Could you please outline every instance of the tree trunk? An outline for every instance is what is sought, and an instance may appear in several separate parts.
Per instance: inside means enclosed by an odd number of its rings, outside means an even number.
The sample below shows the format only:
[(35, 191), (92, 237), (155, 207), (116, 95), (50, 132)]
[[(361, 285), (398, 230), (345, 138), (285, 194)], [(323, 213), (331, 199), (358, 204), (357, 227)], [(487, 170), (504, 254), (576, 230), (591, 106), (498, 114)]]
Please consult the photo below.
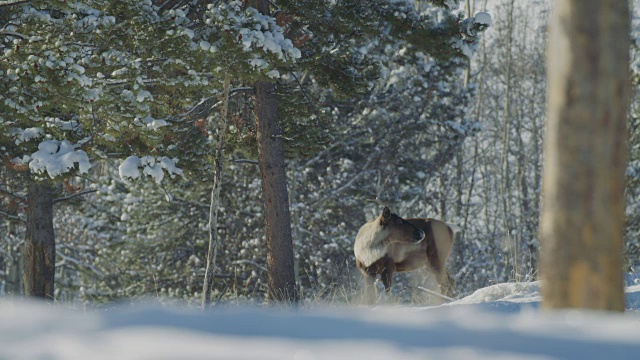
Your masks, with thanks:
[[(506, 64), (504, 65), (506, 73), (506, 88), (503, 112), (504, 119), (503, 134), (503, 145), (501, 161), (501, 177), (503, 181), (501, 185), (502, 214), (505, 230), (506, 246), (509, 252), (504, 259), (505, 277), (510, 280), (510, 275), (512, 271), (514, 275), (517, 273), (517, 251), (515, 257), (511, 253), (513, 247), (512, 240), (512, 218), (513, 216), (511, 204), (511, 178), (510, 180), (511, 170), (509, 164), (511, 121), (511, 98), (512, 64), (513, 22), (513, 10), (515, 0), (510, 0), (508, 9), (507, 38), (508, 39)], [(508, 270), (511, 266), (511, 271)]]
[[(271, 82), (258, 81), (254, 83), (255, 99), (255, 115), (257, 132), (259, 164), (262, 180), (263, 199), (265, 210), (265, 227), (267, 247), (268, 282), (268, 298), (275, 301), (298, 303), (298, 293), (295, 280), (295, 275), (291, 224), (282, 139), (282, 131), (279, 125), (278, 114), (276, 88), (275, 84)], [(269, 0), (244, 0), (244, 6), (253, 6), (262, 14), (270, 14)]]
[(254, 84), (256, 100), (255, 108), (260, 168), (262, 179), (263, 198), (265, 209), (269, 298), (278, 301), (297, 302), (298, 297), (295, 279), (293, 248), (291, 232), (291, 221), (289, 208), (282, 137), (282, 132), (278, 123), (278, 115), (277, 102), (274, 84), (260, 81)]
[(545, 144), (545, 159), (543, 177), (543, 210), (541, 215), (540, 236), (542, 243), (541, 265), (543, 302), (544, 308), (588, 308), (624, 311), (623, 269), (624, 196), (627, 134), (626, 123), (630, 89), (629, 82), (629, 14), (627, 1), (613, 0), (567, 0), (556, 2), (550, 25), (548, 56), (549, 116)]
[(24, 269), (22, 253), (20, 250), (20, 246), (15, 241), (18, 235), (17, 226), (16, 222), (8, 219), (7, 224), (7, 229), (6, 250), (8, 255), (5, 262), (6, 268), (5, 270), (6, 274), (6, 285), (5, 290), (7, 294), (14, 296), (22, 294), (24, 288), (22, 279), (23, 267)]
[(52, 300), (54, 296), (55, 252), (55, 242), (53, 224), (53, 190), (50, 186), (31, 182), (28, 187), (26, 236), (24, 250), (24, 287), (26, 296), (38, 297)]
[(219, 120), (217, 134), (217, 141), (215, 150), (214, 167), (214, 179), (211, 195), (209, 213), (209, 244), (207, 256), (207, 260), (203, 290), (202, 308), (205, 309), (211, 304), (211, 294), (214, 276), (215, 265), (219, 241), (219, 237), (217, 232), (218, 226), (218, 211), (220, 206), (219, 201), (220, 195), (222, 171), (223, 171), (222, 164), (223, 159), (227, 128), (228, 104), (228, 99), (230, 83), (230, 78), (226, 77), (223, 85), (222, 102), (222, 107)]

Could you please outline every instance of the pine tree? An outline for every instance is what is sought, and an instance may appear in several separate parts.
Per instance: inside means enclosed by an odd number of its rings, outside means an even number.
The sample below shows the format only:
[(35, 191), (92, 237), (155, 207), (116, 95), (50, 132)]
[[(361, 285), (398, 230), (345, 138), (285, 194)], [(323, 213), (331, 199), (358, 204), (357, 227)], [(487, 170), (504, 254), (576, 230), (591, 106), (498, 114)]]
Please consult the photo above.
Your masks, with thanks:
[[(133, 4), (105, 1), (54, 2), (35, 1), (10, 7), (11, 12), (3, 18), (2, 47), (0, 73), (9, 81), (3, 81), (0, 99), (0, 140), (3, 162), (16, 171), (28, 171), (30, 183), (26, 197), (29, 201), (25, 258), (26, 294), (53, 298), (52, 284), (55, 249), (51, 219), (53, 211), (53, 190), (60, 181), (73, 175), (86, 173), (91, 166), (90, 157), (105, 158), (112, 154), (171, 154), (171, 147), (162, 143), (171, 138), (162, 128), (169, 122), (153, 115), (166, 115), (158, 106), (171, 100), (164, 88), (172, 84), (203, 81), (180, 62), (170, 58), (187, 43), (189, 33), (178, 26), (187, 20), (181, 14), (169, 13), (160, 16), (149, 1)], [(157, 180), (161, 180), (165, 170), (172, 176), (182, 173), (168, 156), (142, 158), (137, 164)], [(147, 40), (161, 34), (165, 39), (165, 46), (154, 46)], [(35, 263), (45, 261), (46, 271), (42, 272), (43, 266)], [(49, 229), (39, 233), (28, 229)], [(41, 286), (29, 286), (31, 279)], [(159, 94), (155, 99), (151, 91)], [(152, 99), (156, 108), (150, 107)]]

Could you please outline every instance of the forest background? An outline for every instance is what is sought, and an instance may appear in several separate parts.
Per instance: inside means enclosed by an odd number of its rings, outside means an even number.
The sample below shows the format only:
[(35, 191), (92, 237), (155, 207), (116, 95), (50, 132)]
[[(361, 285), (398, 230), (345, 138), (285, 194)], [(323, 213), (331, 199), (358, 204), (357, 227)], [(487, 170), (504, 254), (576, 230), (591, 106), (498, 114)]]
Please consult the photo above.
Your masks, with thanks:
[[(537, 239), (546, 97), (545, 68), (546, 26), (550, 5), (548, 1), (487, 0), (459, 2), (375, 2), (411, 4), (407, 14), (420, 14), (443, 28), (456, 27), (438, 43), (404, 38), (391, 31), (376, 41), (372, 23), (355, 24), (334, 35), (312, 19), (273, 15), (290, 41), (263, 42), (261, 46), (275, 49), (258, 60), (250, 54), (265, 52), (249, 40), (249, 51), (242, 47), (251, 33), (233, 34), (234, 20), (261, 22), (261, 17), (243, 18), (242, 4), (218, 2), (210, 9), (196, 1), (140, 2), (139, 8), (122, 9), (108, 1), (66, 2), (46, 14), (25, 11), (43, 1), (0, 7), (2, 75), (0, 198), (0, 294), (21, 294), (25, 227), (25, 199), (31, 172), (51, 181), (56, 193), (53, 221), (56, 245), (55, 299), (62, 302), (100, 302), (149, 296), (200, 303), (206, 268), (216, 144), (220, 144), (220, 118), (227, 122), (217, 230), (219, 245), (212, 288), (217, 302), (262, 302), (267, 292), (267, 271), (261, 175), (258, 165), (251, 82), (261, 78), (277, 82), (285, 151), (296, 283), (303, 301), (353, 302), (359, 279), (354, 263), (353, 242), (359, 226), (382, 211), (382, 202), (404, 217), (435, 217), (461, 226), (448, 266), (460, 296), (494, 283), (530, 281), (537, 278), (539, 243)], [(629, 122), (631, 134), (627, 192), (626, 269), (631, 272), (640, 264), (640, 147), (637, 113), (637, 85), (635, 81)], [(47, 67), (65, 74), (48, 95), (11, 94), (12, 82), (25, 81), (23, 88), (42, 92), (48, 79), (39, 79), (37, 55), (52, 49), (62, 58), (82, 58), (85, 47), (72, 44), (84, 42), (109, 54), (74, 67), (72, 61)], [(33, 154), (45, 140), (57, 141), (59, 159), (70, 153), (74, 167), (60, 171), (33, 164), (33, 159), (14, 161), (16, 153)], [(428, 274), (400, 275), (394, 289), (402, 301), (425, 301), (419, 287), (427, 281)], [(471, 20), (477, 12), (489, 12), (493, 21), (486, 31)], [(23, 40), (14, 24), (17, 16), (37, 35)], [(632, 39), (639, 39), (638, 6), (633, 6)], [(124, 23), (133, 30), (116, 46), (106, 40), (121, 34)], [(73, 41), (63, 38), (67, 26), (84, 26)], [(89, 11), (90, 5), (111, 8), (113, 19)], [(275, 4), (300, 9), (308, 3), (282, 1)], [(199, 18), (210, 20), (209, 32), (195, 26)], [(61, 21), (76, 12), (89, 21), (78, 25), (78, 18)], [(640, 72), (635, 49), (632, 54), (634, 77)], [(63, 154), (64, 138), (75, 148)], [(340, 14), (346, 20), (364, 9)], [(229, 39), (212, 31), (226, 28)], [(43, 34), (58, 34), (62, 37), (56, 42)], [(462, 17), (450, 21), (449, 10)], [(41, 133), (33, 124), (45, 122)], [(401, 11), (389, 15), (401, 19)]]

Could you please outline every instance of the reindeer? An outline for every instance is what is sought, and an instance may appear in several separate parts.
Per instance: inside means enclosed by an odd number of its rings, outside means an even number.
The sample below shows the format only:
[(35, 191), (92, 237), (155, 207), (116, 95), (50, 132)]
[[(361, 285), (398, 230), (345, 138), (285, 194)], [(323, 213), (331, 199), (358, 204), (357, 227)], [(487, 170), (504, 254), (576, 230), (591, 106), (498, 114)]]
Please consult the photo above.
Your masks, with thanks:
[(452, 280), (445, 268), (445, 263), (451, 252), (455, 233), (461, 231), (459, 227), (442, 221), (428, 218), (418, 218), (404, 219), (393, 213), (385, 206), (381, 215), (369, 221), (361, 227), (356, 237), (354, 248), (357, 266), (362, 273), (365, 280), (365, 293), (367, 297), (367, 301), (371, 301), (376, 277), (380, 275), (387, 294), (392, 286), (394, 272), (402, 272), (413, 271), (423, 267), (434, 274), (443, 294), (450, 295), (452, 291)]

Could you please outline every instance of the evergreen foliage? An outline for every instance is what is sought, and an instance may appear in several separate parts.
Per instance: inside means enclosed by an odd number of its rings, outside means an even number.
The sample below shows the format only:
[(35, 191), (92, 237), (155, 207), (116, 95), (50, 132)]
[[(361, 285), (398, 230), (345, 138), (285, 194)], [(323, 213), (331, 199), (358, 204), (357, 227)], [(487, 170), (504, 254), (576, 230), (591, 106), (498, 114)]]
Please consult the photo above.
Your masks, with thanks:
[[(58, 274), (60, 299), (107, 300), (125, 297), (160, 294), (185, 299), (196, 297), (202, 283), (211, 161), (223, 77), (232, 77), (228, 153), (233, 158), (252, 158), (256, 151), (250, 89), (246, 85), (257, 80), (276, 81), (286, 151), (291, 160), (292, 207), (299, 280), (307, 297), (333, 297), (351, 276), (353, 230), (379, 209), (370, 201), (377, 197), (411, 216), (429, 215), (438, 191), (433, 184), (465, 139), (478, 131), (477, 123), (465, 115), (474, 90), (461, 85), (460, 78), (480, 33), (489, 25), (448, 13), (455, 1), (276, 1), (274, 17), (265, 16), (237, 1), (205, 2), (123, 2), (104, 0), (65, 2), (32, 1), (11, 7), (3, 17), (0, 48), (0, 140), (4, 165), (55, 179), (57, 183), (78, 174), (86, 180), (73, 179), (57, 188), (74, 193), (74, 186), (92, 186), (97, 192), (56, 209), (60, 264)], [(263, 295), (266, 280), (259, 179), (256, 167), (229, 159), (224, 177), (220, 233), (223, 237), (216, 289), (230, 289), (225, 295), (255, 299)], [(41, 168), (33, 161), (38, 150), (66, 159), (59, 168)], [(140, 176), (149, 176), (161, 186), (145, 181), (127, 181)], [(177, 181), (163, 183), (165, 171)], [(118, 162), (126, 158), (117, 175)]]

